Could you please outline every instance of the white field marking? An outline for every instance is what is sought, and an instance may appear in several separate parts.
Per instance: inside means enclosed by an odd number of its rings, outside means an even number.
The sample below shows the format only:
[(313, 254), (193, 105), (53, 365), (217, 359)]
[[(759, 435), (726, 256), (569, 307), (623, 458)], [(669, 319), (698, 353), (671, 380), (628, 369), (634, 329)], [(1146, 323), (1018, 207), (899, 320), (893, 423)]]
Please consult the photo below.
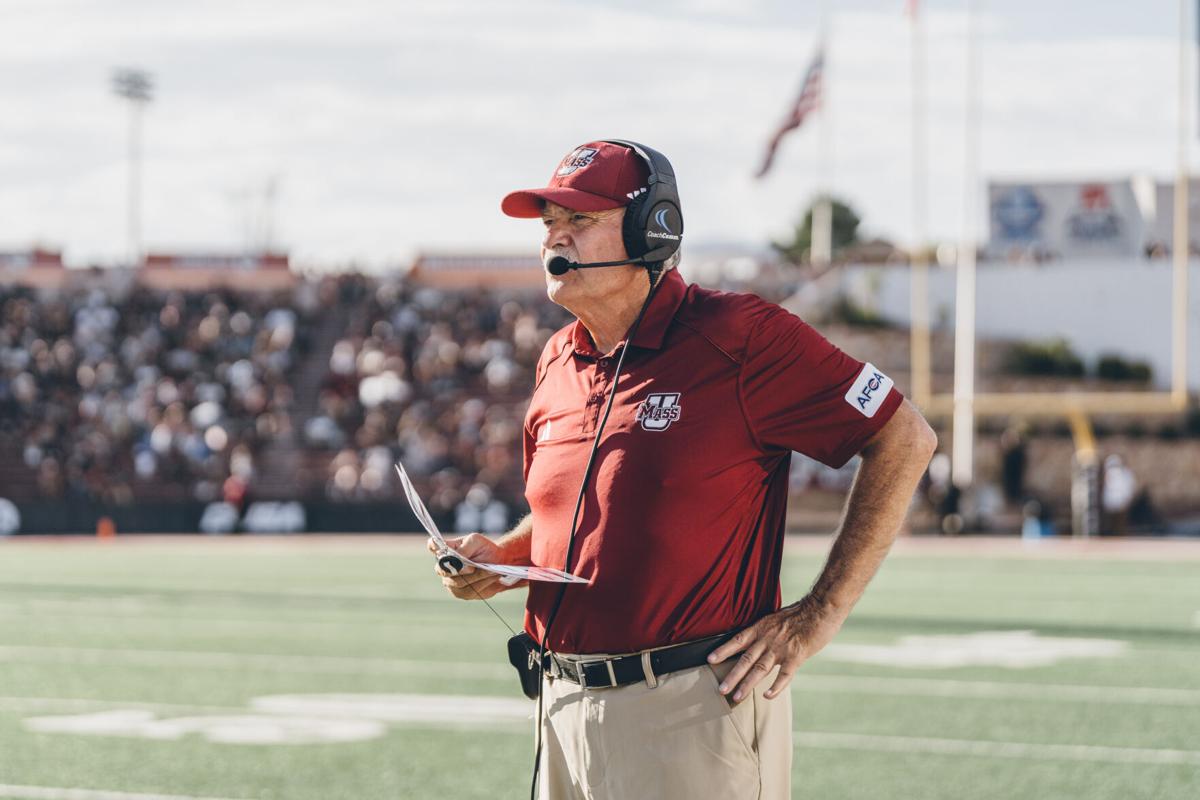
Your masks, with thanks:
[(158, 719), (152, 711), (133, 709), (117, 709), (78, 715), (34, 717), (23, 720), (23, 727), (33, 732), (136, 738), (163, 741), (176, 741), (190, 735), (197, 735), (211, 742), (222, 744), (257, 745), (324, 744), (366, 741), (380, 738), (387, 733), (387, 725), (379, 720), (244, 713), (219, 716), (212, 715)]
[(1192, 623), (1194, 628), (1200, 628), (1200, 610), (1197, 610), (1194, 614)]
[(233, 709), (221, 714), (161, 718), (145, 708), (119, 708), (75, 714), (33, 717), (22, 720), (23, 728), (34, 732), (176, 741), (193, 734), (218, 744), (263, 745), (325, 744), (367, 741), (383, 737), (391, 725), (406, 724), (463, 727), (503, 727), (520, 723), (518, 730), (525, 730), (534, 708), (528, 700), (502, 697), (446, 695), (319, 694), (266, 696), (253, 699), (249, 709)]
[(96, 616), (121, 615), (137, 615), (143, 613), (151, 605), (150, 598), (144, 595), (110, 596), (106, 595), (83, 598), (35, 598), (5, 603), (0, 615), (4, 616), (25, 617), (30, 610), (40, 613), (48, 610), (78, 613)]
[(331, 693), (304, 695), (272, 695), (253, 698), (247, 707), (73, 698), (21, 697), (0, 697), (0, 711), (26, 712), (140, 710), (194, 715), (201, 714), (237, 714), (249, 711), (272, 714), (380, 720), (389, 722), (487, 723), (529, 719), (533, 710), (531, 702), (523, 698), (500, 696), (417, 694), (365, 694)]
[(312, 695), (285, 695), (256, 697), (251, 702), (251, 709), (274, 714), (296, 714), (310, 716), (329, 716), (352, 719), (367, 719), (398, 723), (406, 722), (475, 725), (527, 721), (534, 711), (533, 703), (525, 698), (422, 694), (316, 694)]
[[(221, 652), (172, 651), (26, 646), (0, 646), (0, 661), (30, 661), (34, 663), (119, 663), (147, 667), (243, 669), (251, 667), (284, 672), (369, 673), (507, 681), (512, 678), (510, 667), (498, 662), (464, 662), (252, 654)], [(1067, 684), (1049, 684), (864, 676), (828, 676), (799, 673), (793, 682), (793, 689), (803, 692), (813, 687), (839, 691), (899, 695), (1032, 699), (1120, 704), (1171, 705), (1200, 706), (1200, 690), (1160, 687), (1106, 686)], [(0, 696), (0, 705), (44, 701)], [(135, 702), (64, 700), (70, 702), (133, 706)], [(166, 709), (168, 704), (146, 703), (137, 707)], [(56, 702), (51, 697), (43, 702)]]
[(793, 731), (793, 746), (848, 750), (1026, 759), (1132, 763), (1137, 764), (1177, 764), (1200, 765), (1200, 751), (1195, 751), (1068, 744), (1050, 744), (972, 740), (807, 731)]
[(1177, 706), (1200, 706), (1200, 690), (1148, 687), (1021, 683), (1015, 682), (857, 676), (798, 675), (793, 680), (791, 688), (802, 691), (831, 691), (835, 692), (911, 696), (995, 699), (1033, 699), (1045, 701)]
[[(302, 620), (259, 618), (235, 618), (159, 615), (142, 613), (126, 614), (86, 611), (72, 611), (68, 613), (46, 613), (31, 607), (30, 609), (0, 609), (0, 620), (11, 619), (39, 625), (52, 620), (58, 621), (58, 628), (75, 621), (76, 627), (85, 626), (95, 628), (94, 620), (103, 620), (105, 628), (118, 626), (123, 630), (152, 631), (194, 629), (229, 631), (245, 630), (255, 634), (265, 630), (285, 630), (296, 633), (311, 632), (322, 636), (351, 627), (358, 629), (396, 625), (396, 618), (356, 618), (350, 615), (343, 619), (308, 619)], [(495, 618), (481, 618), (476, 619), (454, 620), (454, 628), (498, 628)], [(429, 619), (413, 620), (405, 619), (405, 626), (420, 625), (445, 627), (445, 620)]]
[(233, 798), (198, 797), (183, 795), (171, 795), (155, 793), (135, 793), (116, 791), (58, 787), (0, 784), (0, 798), (8, 798), (14, 800), (237, 800)]
[(1014, 669), (1049, 666), (1071, 658), (1111, 658), (1124, 654), (1129, 647), (1126, 642), (1116, 640), (1041, 636), (1031, 630), (985, 631), (967, 634), (902, 636), (894, 645), (840, 644), (834, 643), (822, 650), (818, 657), (829, 660), (899, 667), (936, 669), (974, 666), (996, 666)]
[(120, 700), (112, 700), (84, 698), (21, 697), (8, 696), (0, 696), (0, 712), (42, 712), (103, 710), (115, 707), (154, 710), (168, 712), (193, 714), (214, 713), (225, 713), (243, 711), (243, 707)]
[[(221, 586), (178, 583), (164, 585), (145, 585), (140, 595), (144, 597), (159, 598), (192, 592), (201, 593), (207, 597), (213, 595), (251, 593), (275, 596), (307, 598), (316, 600), (363, 599), (372, 599), (388, 601), (399, 601), (418, 598), (397, 594), (397, 587), (385, 584), (348, 584), (322, 583), (321, 588), (272, 588), (268, 590), (257, 590), (240, 585)], [(72, 589), (72, 593), (94, 591), (105, 597), (109, 596), (106, 591), (128, 588), (127, 582), (116, 584), (99, 583), (89, 580), (56, 579), (55, 586)], [(44, 584), (39, 580), (7, 580), (0, 590), (11, 588), (38, 589)]]
[(393, 674), (498, 680), (512, 678), (511, 667), (498, 661), (484, 662), (454, 662), (364, 657), (346, 657), (250, 654), (223, 652), (61, 647), (17, 645), (0, 646), (0, 662), (15, 662), (89, 664), (119, 663), (138, 666), (159, 667), (188, 667), (226, 669), (258, 668), (268, 671), (351, 674)]
[[(21, 621), (37, 621), (58, 620), (66, 622), (101, 619), (108, 625), (156, 629), (167, 626), (176, 631), (182, 626), (210, 626), (236, 628), (252, 628), (256, 630), (286, 628), (290, 630), (328, 632), (331, 628), (392, 626), (396, 624), (396, 616), (378, 616), (372, 619), (351, 612), (338, 619), (304, 619), (270, 618), (266, 616), (219, 616), (176, 614), (152, 614), (117, 607), (107, 610), (97, 610), (97, 606), (103, 608), (103, 601), (86, 601), (31, 601), (21, 607), (11, 606), (0, 607), (0, 619), (15, 619)], [(455, 620), (455, 627), (491, 627), (497, 624), (495, 616), (481, 616), (477, 619)], [(404, 625), (430, 625), (445, 626), (445, 619), (423, 618), (404, 620)]]

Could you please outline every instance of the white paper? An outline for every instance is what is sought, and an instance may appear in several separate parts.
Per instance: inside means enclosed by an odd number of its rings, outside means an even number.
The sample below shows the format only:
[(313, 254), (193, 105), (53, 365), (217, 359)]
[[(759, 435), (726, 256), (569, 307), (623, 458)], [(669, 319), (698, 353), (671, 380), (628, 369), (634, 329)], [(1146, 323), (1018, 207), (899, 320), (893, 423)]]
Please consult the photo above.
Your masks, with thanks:
[(402, 465), (398, 461), (395, 466), (407, 498), (414, 513), (436, 545), (439, 557), (453, 555), (467, 565), (486, 570), (503, 576), (501, 581), (510, 585), (519, 580), (534, 580), (548, 582), (588, 584), (588, 580), (558, 569), (534, 566), (518, 566), (477, 562), (461, 554), (449, 546), (441, 534)]

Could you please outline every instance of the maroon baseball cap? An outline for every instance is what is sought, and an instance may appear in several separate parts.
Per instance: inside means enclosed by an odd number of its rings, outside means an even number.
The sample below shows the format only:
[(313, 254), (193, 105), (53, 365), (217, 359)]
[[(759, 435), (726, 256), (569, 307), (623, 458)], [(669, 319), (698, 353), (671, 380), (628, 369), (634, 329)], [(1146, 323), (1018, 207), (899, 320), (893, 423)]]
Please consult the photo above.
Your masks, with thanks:
[(597, 211), (618, 208), (628, 204), (637, 190), (646, 187), (649, 171), (642, 158), (629, 148), (603, 141), (594, 141), (577, 147), (564, 157), (556, 168), (546, 188), (516, 191), (509, 194), (502, 200), (501, 209), (507, 215), (520, 218), (535, 218), (541, 216), (545, 200), (575, 211)]

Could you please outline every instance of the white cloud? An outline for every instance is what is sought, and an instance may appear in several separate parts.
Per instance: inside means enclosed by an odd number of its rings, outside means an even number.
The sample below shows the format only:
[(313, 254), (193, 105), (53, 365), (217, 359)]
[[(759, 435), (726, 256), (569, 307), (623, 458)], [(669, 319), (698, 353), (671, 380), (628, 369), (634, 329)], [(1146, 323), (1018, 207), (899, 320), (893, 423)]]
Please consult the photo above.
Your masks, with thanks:
[[(145, 115), (145, 232), (148, 245), (237, 247), (248, 204), (236, 194), (279, 176), (276, 224), (281, 240), (299, 259), (389, 262), (422, 247), (535, 247), (537, 228), (497, 213), (504, 192), (544, 182), (559, 155), (589, 137), (622, 136), (645, 141), (670, 155), (681, 179), (689, 239), (761, 241), (785, 233), (817, 186), (816, 130), (804, 129), (786, 139), (771, 177), (759, 183), (750, 178), (768, 136), (795, 92), (814, 45), (813, 19), (798, 18), (785, 4), (709, 2), (701, 10), (681, 2), (650, 10), (635, 3), (471, 2), (404, 4), (371, 0), (207, 3), (181, 15), (177, 8), (146, 0), (108, 3), (16, 0), (0, 13), (7, 46), (0, 49), (0, 103), (7, 115), (0, 132), (0, 246), (25, 246), (37, 238), (64, 246), (75, 261), (114, 258), (124, 251), (125, 112), (107, 88), (112, 67), (136, 63), (155, 73), (156, 99)], [(1003, 175), (1169, 173), (1174, 165), (1174, 42), (1142, 34), (1021, 40), (998, 8), (983, 23), (983, 171)], [(907, 24), (898, 2), (836, 16), (830, 70), (835, 190), (859, 208), (870, 230), (904, 240), (909, 224), (909, 45)], [(929, 15), (931, 233), (953, 238), (961, 227), (964, 16), (934, 7)]]

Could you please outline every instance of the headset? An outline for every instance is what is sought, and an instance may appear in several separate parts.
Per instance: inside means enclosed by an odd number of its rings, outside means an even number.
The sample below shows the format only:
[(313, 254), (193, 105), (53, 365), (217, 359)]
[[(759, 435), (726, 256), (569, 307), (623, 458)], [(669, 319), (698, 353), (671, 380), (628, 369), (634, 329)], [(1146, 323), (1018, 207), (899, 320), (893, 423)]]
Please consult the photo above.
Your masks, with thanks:
[(554, 256), (548, 259), (544, 266), (550, 274), (560, 276), (573, 269), (605, 267), (639, 263), (650, 269), (652, 282), (658, 277), (655, 269), (661, 270), (662, 264), (678, 250), (681, 244), (683, 229), (683, 221), (674, 173), (669, 161), (660, 152), (630, 140), (611, 139), (601, 141), (632, 149), (648, 167), (647, 185), (635, 191), (626, 207), (621, 236), (628, 256), (624, 260), (578, 263), (561, 256)]
[(645, 190), (637, 194), (626, 207), (622, 233), (626, 250), (631, 259), (637, 259), (642, 263), (664, 262), (680, 248), (683, 231), (683, 220), (674, 170), (666, 157), (654, 149), (630, 140), (610, 139), (601, 141), (629, 148), (646, 164), (649, 173)]
[[(611, 412), (624, 360), (644, 315), (660, 285), (664, 262), (679, 250), (683, 231), (683, 222), (674, 171), (666, 157), (651, 148), (629, 140), (609, 139), (601, 141), (629, 148), (641, 158), (648, 168), (647, 186), (636, 194), (626, 207), (622, 234), (629, 261), (576, 264), (562, 257), (552, 259), (548, 268), (553, 274), (562, 274), (573, 268), (637, 263), (646, 267), (650, 283), (649, 293), (627, 335), (616, 365), (605, 411), (599, 423), (577, 496), (563, 569), (569, 573), (581, 507), (603, 432)], [(535, 751), (530, 795), (532, 800), (536, 795), (543, 735), (543, 706), (542, 687), (546, 677), (539, 675), (536, 714), (537, 745)], [(544, 669), (550, 631), (566, 593), (567, 584), (561, 584), (544, 627), (536, 658), (540, 658)]]

